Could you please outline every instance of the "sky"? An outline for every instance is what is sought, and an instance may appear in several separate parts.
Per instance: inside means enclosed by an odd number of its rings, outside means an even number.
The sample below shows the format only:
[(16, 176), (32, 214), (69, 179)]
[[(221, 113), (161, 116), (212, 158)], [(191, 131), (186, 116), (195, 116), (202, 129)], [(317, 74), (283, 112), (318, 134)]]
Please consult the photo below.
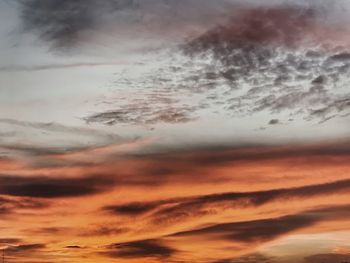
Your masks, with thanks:
[(348, 87), (350, 83), (350, 4), (345, 0), (247, 0), (0, 0), (0, 247), (7, 263), (96, 263), (337, 263), (350, 262), (350, 93)]

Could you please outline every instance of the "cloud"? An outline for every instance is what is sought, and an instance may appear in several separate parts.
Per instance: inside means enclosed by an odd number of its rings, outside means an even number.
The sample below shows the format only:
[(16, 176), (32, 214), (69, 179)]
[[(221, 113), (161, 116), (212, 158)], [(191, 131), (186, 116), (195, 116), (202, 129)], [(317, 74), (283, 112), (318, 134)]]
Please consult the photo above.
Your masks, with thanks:
[(187, 31), (186, 26), (192, 28), (194, 23), (198, 28), (203, 23), (209, 23), (204, 19), (208, 16), (212, 18), (223, 12), (226, 5), (231, 1), (223, 0), (219, 3), (213, 4), (209, 1), (204, 1), (200, 6), (196, 1), (190, 0), (182, 1), (180, 5), (177, 1), (151, 0), (144, 1), (134, 0), (109, 0), (101, 2), (90, 0), (77, 0), (73, 2), (68, 0), (50, 0), (43, 2), (39, 0), (22, 0), (20, 5), (21, 17), (23, 28), (26, 32), (33, 32), (39, 35), (41, 39), (50, 44), (56, 50), (69, 50), (83, 44), (88, 40), (92, 42), (100, 42), (94, 40), (92, 36), (96, 31), (113, 35), (111, 25), (112, 23), (117, 30), (116, 41), (123, 42), (123, 34), (127, 31), (136, 32), (142, 35), (150, 36), (155, 32), (162, 31), (166, 32), (164, 25), (169, 29), (168, 36), (175, 35), (175, 32)]
[(37, 130), (57, 133), (78, 135), (82, 136), (95, 137), (99, 137), (104, 139), (109, 142), (117, 141), (121, 139), (121, 137), (115, 134), (105, 133), (107, 132), (92, 129), (84, 127), (80, 127), (68, 126), (53, 122), (34, 122), (24, 121), (13, 119), (6, 119), (2, 118), (4, 119), (0, 119), (0, 123), (5, 124), (27, 128), (37, 129)]
[(9, 245), (16, 244), (21, 242), (21, 239), (15, 238), (1, 238), (0, 241), (0, 245)]
[(42, 260), (45, 256), (45, 252), (44, 252), (47, 247), (46, 244), (40, 243), (29, 243), (27, 244), (20, 244), (7, 246), (4, 250), (5, 258), (6, 261), (15, 262), (25, 262), (28, 258), (32, 260), (33, 261), (26, 261), (29, 262), (36, 262), (49, 263), (48, 261)]
[(216, 47), (213, 52), (226, 51), (219, 49), (221, 45), (231, 43), (230, 49), (249, 47), (254, 48), (253, 44), (262, 45), (268, 45), (272, 44), (293, 47), (302, 40), (301, 35), (311, 27), (315, 21), (315, 10), (308, 8), (296, 6), (278, 6), (276, 7), (270, 7), (242, 8), (232, 16), (232, 20), (227, 27), (220, 26), (195, 39), (187, 46), (186, 51), (193, 52), (200, 51)]
[[(143, 203), (133, 203), (122, 205), (110, 206), (104, 207), (104, 211), (105, 210), (118, 215), (128, 215), (133, 216), (143, 214), (155, 209), (159, 207), (163, 202), (159, 202), (155, 201), (157, 202)], [(164, 201), (164, 203), (171, 203), (171, 201)]]
[[(214, 28), (181, 46), (181, 50), (172, 55), (167, 67), (163, 66), (135, 79), (126, 79), (121, 77), (114, 82), (117, 87), (127, 84), (135, 87), (142, 82), (151, 94), (163, 94), (161, 98), (170, 100), (180, 93), (184, 96), (195, 96), (199, 99), (186, 110), (186, 122), (196, 120), (209, 110), (215, 114), (218, 105), (223, 105), (226, 117), (238, 116), (246, 117), (263, 111), (276, 118), (285, 113), (293, 117), (297, 116), (306, 121), (327, 121), (333, 118), (346, 116), (349, 110), (349, 94), (341, 88), (349, 82), (348, 76), (350, 60), (346, 59), (349, 44), (341, 37), (347, 32), (344, 28), (339, 28), (334, 24), (326, 24), (323, 14), (316, 5), (288, 5), (241, 7), (232, 14), (232, 21)], [(152, 95), (139, 94), (135, 103), (121, 103), (121, 99), (110, 99), (104, 102), (114, 105), (109, 110), (86, 117), (87, 121), (104, 123), (109, 125), (123, 123), (135, 124), (173, 122), (173, 112), (166, 112), (160, 102), (156, 101)], [(325, 48), (330, 38), (335, 41), (334, 48)], [(157, 117), (160, 112), (170, 118), (163, 118)], [(174, 105), (181, 108), (182, 99)], [(242, 89), (248, 87), (247, 91)]]
[[(269, 7), (257, 7), (240, 10), (230, 23), (213, 29), (184, 45), (184, 52), (194, 60), (202, 58), (212, 58), (209, 64), (220, 63), (214, 70), (216, 77), (215, 83), (219, 87), (224, 78), (228, 82), (227, 86), (231, 88), (232, 97), (226, 100), (227, 110), (244, 116), (254, 114), (266, 110), (271, 114), (277, 114), (287, 110), (291, 116), (302, 115), (307, 121), (316, 118), (323, 120), (340, 116), (340, 112), (346, 113), (349, 109), (348, 104), (349, 94), (339, 94), (329, 87), (339, 85), (339, 89), (347, 80), (347, 71), (349, 67), (349, 61), (346, 56), (347, 48), (341, 53), (335, 48), (330, 50), (312, 47), (308, 42), (327, 42), (328, 39), (319, 40), (319, 36), (332, 35), (329, 31), (340, 32), (345, 31), (333, 25), (322, 24), (317, 6), (315, 7), (285, 6)], [(235, 90), (240, 89), (245, 84), (251, 88), (243, 95), (236, 95)], [(348, 43), (340, 43), (341, 47)], [(333, 36), (335, 42), (337, 36)], [(223, 94), (217, 97), (222, 98)]]
[[(200, 262), (223, 263), (253, 263), (264, 262), (269, 263), (276, 262), (280, 262), (278, 258), (270, 256), (252, 252), (257, 246), (303, 229), (307, 229), (321, 223), (347, 219), (349, 215), (349, 205), (341, 206), (322, 206), (292, 214), (278, 217), (274, 217), (249, 221), (243, 221), (224, 223), (215, 223), (208, 225), (166, 235), (161, 235), (155, 239), (142, 240), (113, 244), (106, 247), (108, 251), (102, 252), (103, 255), (111, 257), (131, 259), (136, 258), (154, 258), (163, 261), (173, 262), (172, 259), (184, 260), (183, 256), (188, 259), (197, 254), (204, 248), (208, 248), (208, 253), (214, 254), (203, 254)], [(220, 253), (216, 254), (210, 251), (222, 252), (223, 248), (226, 250), (238, 250), (239, 252), (236, 257), (225, 257)], [(243, 251), (248, 251), (248, 254), (242, 255)], [(188, 244), (198, 244), (198, 246), (193, 246)], [(164, 244), (169, 244), (171, 241), (171, 247)], [(306, 261), (309, 262), (319, 262), (317, 261)], [(214, 250), (216, 246), (219, 250)], [(213, 257), (218, 259), (213, 261)]]
[[(60, 155), (77, 154), (100, 149), (117, 145), (122, 144), (128, 141), (116, 134), (106, 132), (102, 130), (98, 130), (85, 127), (73, 126), (69, 126), (53, 122), (38, 122), (24, 121), (13, 119), (6, 119), (2, 118), (0, 121), (0, 126), (4, 125), (8, 129), (13, 132), (13, 136), (11, 136), (10, 140), (2, 140), (0, 143), (0, 149), (6, 150), (6, 155), (33, 157), (47, 157), (46, 160), (38, 160), (38, 164), (42, 161), (41, 164), (54, 165), (55, 161), (53, 159), (49, 160), (49, 157), (53, 157), (55, 155)], [(57, 158), (56, 158), (56, 163), (63, 162)], [(28, 136), (28, 139), (24, 140), (22, 139)]]
[(82, 247), (77, 245), (68, 245), (70, 246), (65, 246), (65, 248), (70, 249), (82, 249)]
[(112, 179), (102, 176), (92, 176), (81, 178), (67, 178), (57, 177), (35, 176), (32, 177), (28, 176), (16, 176), (0, 175), (0, 194), (14, 196), (26, 197), (47, 198), (77, 197), (99, 193), (108, 189), (114, 185)]
[(0, 215), (4, 216), (11, 215), (15, 214), (22, 211), (37, 210), (35, 209), (39, 210), (47, 208), (50, 204), (46, 202), (40, 200), (34, 200), (31, 198), (18, 198), (0, 197)]
[(269, 263), (276, 262), (273, 257), (269, 256), (259, 253), (255, 253), (251, 254), (236, 258), (228, 259), (217, 260), (210, 263)]
[(169, 123), (173, 124), (180, 123), (186, 123), (195, 120), (196, 118), (193, 114), (196, 110), (196, 108), (190, 106), (176, 98), (175, 94), (173, 96), (167, 92), (148, 91), (149, 89), (153, 90), (153, 80), (137, 80), (141, 82), (145, 82), (145, 91), (139, 91), (136, 98), (116, 98), (115, 101), (123, 103), (111, 110), (90, 115), (85, 118), (86, 123), (101, 123), (109, 125), (124, 124), (124, 123), (136, 125), (153, 125), (161, 123)]
[(215, 224), (211, 226), (198, 229), (180, 232), (170, 235), (170, 237), (176, 237), (183, 238), (196, 236), (228, 241), (252, 244), (257, 243), (259, 244), (273, 240), (288, 233), (315, 225), (317, 223), (329, 220), (341, 220), (345, 218), (349, 215), (349, 206), (347, 205), (341, 206), (325, 207), (306, 211), (296, 214), (273, 218), (250, 221), (238, 222), (231, 223)]
[[(129, 124), (134, 125), (152, 125), (168, 123), (173, 124), (193, 122), (209, 114), (224, 114), (226, 118), (251, 116), (263, 112), (270, 115), (275, 119), (286, 118), (298, 116), (302, 121), (321, 121), (325, 122), (337, 117), (342, 117), (349, 112), (348, 102), (342, 102), (349, 99), (349, 94), (341, 88), (349, 83), (350, 60), (345, 59), (349, 46), (343, 36), (349, 33), (344, 26), (339, 28), (339, 24), (326, 22), (324, 12), (329, 13), (331, 8), (324, 10), (322, 3), (305, 4), (282, 1), (278, 5), (260, 4), (256, 5), (246, 4), (236, 1), (234, 11), (229, 8), (219, 26), (214, 22), (201, 34), (192, 36), (192, 40), (180, 44), (178, 48), (158, 57), (163, 63), (158, 67), (151, 67), (147, 71), (147, 63), (143, 68), (147, 72), (139, 74), (132, 67), (129, 74), (121, 73), (112, 84), (115, 88), (113, 95), (103, 99), (102, 103), (109, 106), (102, 110), (98, 109), (84, 118), (89, 123), (101, 123), (107, 125)], [(126, 86), (132, 88), (132, 92), (124, 96), (120, 96), (120, 90)], [(187, 1), (180, 3), (181, 10), (186, 9)], [(329, 40), (334, 40), (334, 48), (328, 48)], [(190, 97), (195, 98), (190, 102), (186, 99)], [(173, 6), (174, 2), (170, 1), (168, 5)], [(221, 6), (224, 1), (216, 5)]]
[(40, 227), (42, 228), (30, 229), (26, 229), (25, 232), (31, 235), (41, 235), (39, 236), (45, 235), (49, 236), (61, 234), (67, 233), (67, 232), (72, 230), (72, 229), (65, 227)]
[(5, 249), (6, 254), (23, 254), (32, 252), (44, 249), (47, 246), (44, 244), (21, 244), (23, 245), (10, 246)]
[(92, 148), (96, 148), (99, 146), (72, 146), (68, 147), (52, 146), (42, 146), (26, 144), (25, 145), (15, 144), (2, 144), (1, 146), (0, 144), (0, 149), (7, 150), (15, 152), (19, 152), (24, 153), (31, 156), (45, 156), (62, 154), (75, 153), (84, 151), (88, 150)]
[(173, 124), (180, 123), (186, 123), (194, 120), (195, 119), (191, 114), (194, 110), (189, 107), (167, 106), (166, 108), (162, 106), (150, 104), (150, 101), (145, 101), (145, 104), (143, 105), (136, 106), (132, 104), (128, 105), (128, 107), (121, 107), (120, 109), (94, 114), (85, 118), (87, 123), (101, 123), (109, 125), (121, 124), (148, 125), (152, 125), (160, 123), (169, 123)]
[[(209, 146), (194, 146), (180, 149), (168, 150), (170, 149), (151, 152), (134, 154), (129, 155), (129, 161), (139, 163), (135, 166), (138, 176), (132, 179), (145, 184), (156, 185), (172, 182), (190, 183), (191, 182), (208, 182), (212, 179), (216, 182), (229, 180), (233, 177), (221, 176), (217, 172), (214, 176), (211, 171), (216, 167), (231, 167), (235, 164), (253, 164), (258, 161), (263, 162), (282, 162), (289, 159), (298, 159), (300, 164), (308, 164), (302, 160), (312, 160), (322, 165), (318, 160), (331, 156), (336, 157), (339, 162), (348, 158), (350, 154), (348, 140), (318, 144), (298, 145), (288, 145), (280, 146), (252, 144), (253, 145)], [(336, 159), (327, 159), (331, 162)], [(124, 177), (125, 181), (131, 179)]]
[(103, 254), (110, 257), (117, 258), (153, 258), (164, 259), (168, 258), (173, 255), (177, 251), (160, 243), (160, 241), (156, 240), (148, 239), (150, 240), (143, 240), (131, 242), (113, 244), (108, 247), (108, 251), (104, 252)]
[(187, 219), (192, 220), (197, 217), (201, 217), (210, 214), (218, 213), (229, 208), (234, 209), (240, 209), (250, 207), (256, 207), (264, 205), (274, 201), (281, 202), (298, 199), (303, 200), (311, 199), (318, 196), (322, 197), (350, 192), (350, 179), (322, 184), (292, 188), (278, 189), (265, 191), (251, 192), (232, 192), (183, 198), (175, 198), (167, 200), (162, 200), (150, 202), (124, 204), (104, 207), (103, 209), (118, 216), (125, 215), (133, 217), (148, 214), (148, 218), (156, 225), (166, 224), (168, 221), (173, 223), (177, 221), (182, 222)]
[(350, 260), (350, 254), (343, 254), (329, 253), (327, 254), (318, 254), (309, 256), (304, 259), (304, 262), (309, 263), (324, 263), (322, 262), (332, 263), (349, 262)]
[[(143, 156), (161, 161), (158, 164), (164, 163), (170, 167), (175, 169), (179, 166), (182, 166), (188, 164), (205, 166), (220, 165), (238, 162), (253, 162), (267, 160), (279, 160), (288, 158), (305, 157), (321, 157), (332, 156), (345, 157), (350, 155), (350, 142), (348, 139), (336, 141), (325, 141), (321, 143), (297, 144), (276, 145), (262, 144), (257, 143), (237, 145), (234, 144), (230, 146), (215, 145), (209, 146), (204, 145), (197, 147), (190, 147), (177, 150), (150, 154)], [(157, 169), (161, 170), (162, 166), (158, 166)], [(138, 157), (142, 157), (141, 153)], [(168, 165), (169, 164), (177, 164), (175, 165)]]
[[(227, 169), (234, 169), (233, 164), (243, 167), (247, 164), (253, 164), (258, 161), (265, 162), (276, 162), (280, 166), (290, 159), (296, 159), (301, 164), (309, 167), (311, 161), (322, 166), (327, 164), (335, 167), (347, 163), (347, 159), (350, 155), (348, 141), (340, 141), (321, 144), (275, 146), (261, 145), (204, 146), (198, 147), (194, 146), (181, 149), (140, 148), (138, 143), (134, 144), (126, 144), (122, 151), (118, 153), (119, 145), (115, 148), (90, 149), (63, 153), (56, 155), (46, 149), (32, 149), (28, 146), (28, 151), (34, 150), (37, 156), (24, 162), (16, 161), (12, 164), (3, 164), (8, 166), (12, 175), (0, 174), (0, 193), (21, 196), (61, 197), (68, 196), (78, 196), (104, 192), (116, 186), (141, 187), (147, 188), (154, 187), (159, 187), (172, 184), (183, 185), (214, 182), (220, 184), (237, 180), (247, 181), (248, 179), (221, 173), (211, 173), (219, 167), (227, 167)], [(137, 202), (126, 207), (117, 207), (116, 210), (123, 214), (131, 213), (146, 212), (161, 204), (141, 204)], [(16, 169), (23, 171), (27, 169), (31, 176), (22, 176), (20, 171), (16, 176)], [(51, 172), (51, 176), (41, 176), (42, 171)], [(61, 173), (67, 174), (65, 178), (58, 178)], [(327, 163), (323, 162), (327, 157)]]
[(269, 125), (275, 125), (280, 124), (280, 121), (277, 119), (272, 119), (269, 121)]
[(110, 66), (113, 65), (119, 65), (122, 63), (114, 63), (110, 62), (100, 63), (93, 63), (84, 62), (80, 63), (62, 64), (52, 64), (38, 65), (24, 66), (20, 65), (8, 66), (0, 66), (0, 71), (6, 72), (10, 72), (27, 71), (29, 72), (36, 71), (52, 70), (67, 69), (72, 68), (89, 67)]
[(79, 235), (83, 237), (105, 236), (114, 236), (128, 232), (129, 229), (124, 227), (107, 226), (109, 225), (107, 224), (103, 225), (101, 225), (93, 226), (88, 229), (83, 229), (85, 230), (80, 231)]
[(21, 2), (23, 25), (25, 30), (33, 30), (38, 32), (43, 39), (54, 43), (54, 47), (61, 48), (70, 47), (76, 44), (79, 40), (79, 35), (81, 31), (89, 29), (94, 26), (96, 17), (94, 17), (93, 8), (96, 7), (95, 1), (87, 0), (89, 1), (82, 1), (80, 0), (76, 1), (62, 0), (64, 1), (56, 0), (51, 0), (43, 2), (39, 0), (26, 0)]

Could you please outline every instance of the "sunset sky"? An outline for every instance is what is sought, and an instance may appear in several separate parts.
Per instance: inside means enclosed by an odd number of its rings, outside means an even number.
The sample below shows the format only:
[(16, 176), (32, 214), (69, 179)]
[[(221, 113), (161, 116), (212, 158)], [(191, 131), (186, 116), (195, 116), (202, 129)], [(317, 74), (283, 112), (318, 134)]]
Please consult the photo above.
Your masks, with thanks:
[(303, 263), (350, 263), (350, 2), (345, 0), (13, 0), (0, 0), (0, 246), (6, 263)]

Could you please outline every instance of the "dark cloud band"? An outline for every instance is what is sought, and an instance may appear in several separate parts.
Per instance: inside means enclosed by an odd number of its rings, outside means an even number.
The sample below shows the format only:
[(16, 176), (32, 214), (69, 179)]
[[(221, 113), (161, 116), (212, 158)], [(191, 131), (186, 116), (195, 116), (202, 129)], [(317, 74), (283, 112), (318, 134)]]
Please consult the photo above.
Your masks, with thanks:
[(14, 196), (28, 197), (47, 198), (72, 197), (83, 196), (98, 193), (104, 191), (114, 185), (112, 180), (103, 176), (93, 176), (82, 178), (69, 178), (41, 177), (10, 176), (0, 175), (0, 194)]

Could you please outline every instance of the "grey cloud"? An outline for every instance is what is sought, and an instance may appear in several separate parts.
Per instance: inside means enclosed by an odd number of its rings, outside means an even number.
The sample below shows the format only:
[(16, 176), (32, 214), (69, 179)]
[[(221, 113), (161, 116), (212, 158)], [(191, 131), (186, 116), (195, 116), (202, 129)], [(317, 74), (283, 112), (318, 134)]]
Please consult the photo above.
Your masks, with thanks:
[(122, 139), (119, 135), (111, 134), (105, 132), (87, 128), (85, 127), (75, 127), (63, 125), (59, 123), (51, 122), (36, 122), (24, 121), (12, 119), (0, 119), (0, 123), (12, 125), (21, 127), (26, 128), (31, 128), (39, 130), (44, 131), (59, 133), (73, 134), (85, 136), (91, 136), (100, 137), (104, 138), (109, 141), (114, 141)]
[(118, 65), (118, 63), (104, 62), (106, 63), (93, 63), (83, 62), (81, 63), (61, 64), (47, 64), (43, 65), (21, 66), (20, 65), (14, 66), (2, 66), (0, 67), (0, 71), (7, 72), (16, 72), (25, 71), (29, 72), (36, 71), (55, 70), (71, 68), (90, 67), (95, 67), (113, 65)]
[(122, 124), (147, 125), (152, 125), (160, 123), (184, 123), (192, 121), (195, 119), (192, 115), (193, 109), (185, 107), (177, 107), (161, 108), (156, 105), (149, 104), (147, 101), (148, 107), (146, 105), (134, 108), (135, 107), (126, 108), (105, 112), (95, 114), (85, 118), (88, 123), (101, 123), (109, 125)]
[(269, 125), (275, 125), (280, 123), (281, 122), (277, 119), (273, 119), (269, 121)]
[[(113, 104), (117, 102), (120, 104), (111, 110), (99, 113), (93, 114), (85, 118), (87, 123), (102, 123), (108, 125), (122, 124), (145, 125), (154, 125), (160, 123), (184, 123), (192, 121), (196, 119), (195, 112), (196, 108), (186, 104), (177, 99), (176, 93), (172, 93), (168, 91), (157, 91), (153, 89), (153, 80), (139, 80), (140, 83), (134, 85), (144, 84), (145, 91), (139, 90), (136, 98), (118, 97), (109, 102), (104, 100), (104, 103)], [(120, 82), (126, 81), (123, 76), (120, 76)]]
[[(97, 130), (82, 126), (68, 126), (53, 122), (38, 122), (24, 121), (13, 119), (0, 119), (0, 124), (13, 131), (13, 136), (0, 142), (0, 149), (6, 150), (9, 152), (17, 152), (34, 156), (48, 156), (58, 154), (76, 153), (101, 148), (112, 145), (121, 143), (127, 140), (114, 133), (109, 133), (102, 130)], [(23, 134), (31, 134), (38, 132), (37, 136), (46, 137), (38, 143), (32, 143), (22, 144), (13, 139), (22, 139)], [(42, 162), (48, 165), (54, 165), (55, 161), (53, 160), (46, 160)], [(44, 143), (51, 136), (55, 136), (55, 140)], [(55, 160), (57, 164), (60, 160)]]
[[(184, 46), (184, 52), (194, 59), (202, 57), (213, 57), (210, 63), (218, 62), (220, 66), (216, 69), (219, 83), (219, 78), (228, 80), (227, 86), (231, 88), (231, 92), (226, 93), (226, 97), (235, 94), (235, 90), (241, 90), (244, 83), (249, 87), (244, 95), (233, 96), (226, 100), (227, 110), (242, 115), (248, 115), (267, 110), (272, 114), (277, 114), (283, 111), (289, 111), (291, 115), (303, 115), (305, 119), (310, 120), (316, 118), (324, 120), (331, 115), (340, 116), (338, 112), (347, 112), (348, 104), (341, 101), (348, 101), (349, 93), (338, 93), (344, 83), (348, 81), (347, 74), (349, 67), (349, 61), (346, 57), (346, 50), (342, 54), (335, 48), (334, 50), (312, 49), (303, 43), (308, 37), (312, 37), (312, 26), (322, 26), (317, 19), (317, 11), (309, 8), (304, 9), (299, 7), (273, 7), (269, 9), (258, 8), (245, 11), (230, 23), (214, 29), (199, 37), (194, 39)], [(259, 23), (263, 30), (258, 30), (254, 23)], [(281, 18), (284, 22), (278, 22)]]
[[(135, 25), (144, 33), (151, 28), (160, 28), (165, 24), (176, 24), (171, 27), (187, 25), (183, 21), (196, 23), (200, 25), (198, 16), (202, 16), (207, 17), (213, 13), (217, 13), (218, 6), (222, 7), (223, 3), (228, 3), (231, 1), (222, 0), (220, 6), (217, 2), (214, 6), (211, 1), (203, 1), (199, 6), (197, 1), (189, 0), (176, 1), (160, 0), (109, 0), (105, 1), (87, 0), (77, 0), (73, 1), (65, 0), (48, 0), (44, 2), (37, 0), (21, 0), (21, 16), (24, 30), (37, 33), (42, 39), (51, 44), (54, 49), (65, 50), (73, 48), (84, 42), (84, 37), (93, 34), (93, 30), (102, 31), (112, 21), (114, 27), (122, 31), (124, 26), (128, 30), (132, 30)], [(153, 22), (142, 20), (146, 17), (153, 17)], [(194, 10), (200, 11), (199, 13)]]
[[(278, 5), (267, 7), (240, 7), (234, 12), (230, 21), (214, 27), (205, 33), (188, 41), (170, 54), (166, 54), (163, 58), (167, 66), (150, 70), (150, 72), (135, 79), (128, 79), (121, 75), (113, 84), (118, 88), (126, 85), (130, 88), (137, 89), (136, 100), (125, 104), (122, 98), (112, 99), (105, 99), (104, 103), (108, 104), (109, 109), (86, 117), (87, 121), (103, 123), (109, 125), (124, 123), (133, 124), (143, 124), (187, 122), (196, 120), (204, 113), (218, 114), (218, 107), (222, 108), (222, 113), (229, 117), (236, 116), (244, 117), (264, 112), (276, 119), (286, 118), (285, 112), (294, 118), (299, 117), (305, 121), (313, 121), (324, 122), (337, 117), (342, 117), (349, 112), (348, 100), (350, 95), (343, 87), (349, 84), (350, 61), (347, 57), (348, 51), (346, 47), (325, 47), (327, 41), (315, 40), (314, 32), (318, 28), (329, 27), (336, 32), (343, 30), (334, 25), (325, 25), (327, 20), (321, 19), (323, 14), (316, 5)], [(195, 97), (196, 101), (186, 106), (184, 98), (165, 105), (161, 100), (179, 98), (179, 94), (184, 97)], [(139, 92), (140, 82), (151, 95)], [(162, 98), (155, 101), (154, 94), (162, 94)], [(317, 41), (316, 45), (311, 45), (307, 42)]]
[[(58, 147), (60, 146), (53, 147), (45, 146), (23, 145), (16, 145), (9, 144), (5, 145), (0, 145), (0, 149), (8, 150), (12, 151), (25, 153), (29, 155), (36, 156), (45, 156), (59, 154), (65, 154), (69, 153), (80, 152), (91, 149), (95, 149), (99, 147), (97, 146), (84, 146)], [(50, 166), (50, 162), (46, 162), (45, 165)], [(53, 161), (52, 163), (58, 163)]]
[(85, 0), (77, 0), (73, 1), (65, 0), (50, 0), (46, 1), (30, 0), (24, 0), (26, 1), (21, 1), (23, 25), (25, 30), (33, 30), (38, 32), (43, 39), (53, 43), (56, 48), (64, 48), (74, 46), (79, 40), (79, 35), (81, 31), (89, 29), (95, 25), (95, 19), (98, 19), (94, 15), (93, 11), (97, 1)]

